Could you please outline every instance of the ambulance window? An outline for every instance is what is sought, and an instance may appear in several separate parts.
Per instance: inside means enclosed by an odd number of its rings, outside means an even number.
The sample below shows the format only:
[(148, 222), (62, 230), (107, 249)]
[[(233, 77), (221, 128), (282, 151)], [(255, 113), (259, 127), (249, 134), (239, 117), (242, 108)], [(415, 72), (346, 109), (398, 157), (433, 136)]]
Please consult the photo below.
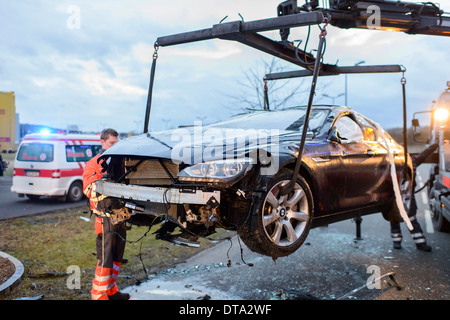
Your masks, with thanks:
[(34, 143), (23, 143), (20, 147), (19, 152), (18, 150), (17, 160), (21, 161), (40, 162), (53, 162), (53, 153), (54, 147), (52, 144)]
[(88, 161), (98, 153), (101, 146), (93, 145), (67, 145), (66, 148), (66, 158), (67, 162), (86, 162)]

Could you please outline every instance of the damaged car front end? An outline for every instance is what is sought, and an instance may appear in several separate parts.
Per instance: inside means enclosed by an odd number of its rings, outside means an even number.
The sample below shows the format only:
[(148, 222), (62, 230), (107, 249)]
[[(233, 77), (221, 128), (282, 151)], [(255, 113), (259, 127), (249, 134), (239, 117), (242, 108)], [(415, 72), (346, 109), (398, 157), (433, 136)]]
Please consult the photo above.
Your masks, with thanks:
[[(218, 227), (237, 231), (244, 243), (252, 250), (274, 258), (291, 254), (301, 246), (311, 228), (366, 214), (381, 212), (387, 220), (399, 220), (395, 211), (389, 160), (386, 147), (377, 128), (370, 120), (348, 108), (332, 106), (315, 106), (311, 115), (299, 175), (293, 189), (284, 196), (279, 190), (290, 181), (298, 154), (300, 139), (306, 112), (305, 106), (276, 111), (265, 111), (242, 115), (207, 126), (197, 125), (135, 136), (121, 141), (101, 155), (107, 176), (94, 184), (95, 192), (103, 196), (98, 209), (110, 215), (114, 222), (126, 220), (132, 224), (147, 225), (164, 222), (156, 237), (175, 241), (174, 227), (182, 229), (181, 238), (194, 240), (199, 236), (209, 236)], [(404, 168), (403, 148), (389, 137), (390, 148), (396, 155), (396, 168), (400, 177), (412, 176), (412, 168)], [(406, 178), (406, 182), (402, 184), (407, 205), (410, 179)]]

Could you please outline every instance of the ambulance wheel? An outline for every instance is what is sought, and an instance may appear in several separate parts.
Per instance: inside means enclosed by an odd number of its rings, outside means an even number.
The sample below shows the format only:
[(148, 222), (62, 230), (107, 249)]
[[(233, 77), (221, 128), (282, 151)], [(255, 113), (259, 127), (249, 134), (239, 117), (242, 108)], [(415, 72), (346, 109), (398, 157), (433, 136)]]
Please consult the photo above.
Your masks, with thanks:
[(72, 183), (69, 189), (67, 196), (67, 201), (70, 202), (76, 202), (80, 201), (83, 197), (82, 183), (78, 181), (76, 181)]

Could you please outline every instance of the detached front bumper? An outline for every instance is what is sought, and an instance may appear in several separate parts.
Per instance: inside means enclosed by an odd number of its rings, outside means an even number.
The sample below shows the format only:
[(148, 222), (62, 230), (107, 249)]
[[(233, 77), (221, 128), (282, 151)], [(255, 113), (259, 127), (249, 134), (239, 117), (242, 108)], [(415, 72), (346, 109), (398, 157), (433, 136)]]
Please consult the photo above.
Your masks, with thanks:
[(128, 200), (143, 201), (157, 203), (184, 204), (191, 204), (210, 205), (214, 207), (220, 204), (220, 191), (215, 191), (207, 192), (200, 190), (166, 187), (150, 187), (134, 185), (128, 185), (110, 182), (105, 180), (99, 180), (95, 182), (95, 192), (102, 194), (106, 196)]

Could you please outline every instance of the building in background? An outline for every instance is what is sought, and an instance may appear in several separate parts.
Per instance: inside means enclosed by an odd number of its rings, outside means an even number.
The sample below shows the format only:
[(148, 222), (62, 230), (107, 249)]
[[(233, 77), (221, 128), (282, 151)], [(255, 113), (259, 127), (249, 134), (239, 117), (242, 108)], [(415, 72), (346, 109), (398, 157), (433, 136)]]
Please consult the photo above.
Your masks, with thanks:
[(16, 123), (15, 100), (15, 96), (14, 92), (6, 92), (0, 91), (0, 152), (9, 152), (15, 150), (16, 136)]

